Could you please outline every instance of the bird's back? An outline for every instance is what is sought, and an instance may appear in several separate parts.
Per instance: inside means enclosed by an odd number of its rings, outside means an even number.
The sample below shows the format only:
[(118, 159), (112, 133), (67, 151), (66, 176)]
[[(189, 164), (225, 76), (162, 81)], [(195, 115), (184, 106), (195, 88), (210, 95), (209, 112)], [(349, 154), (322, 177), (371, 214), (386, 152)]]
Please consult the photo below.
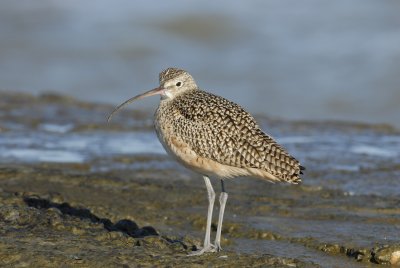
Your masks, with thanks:
[[(171, 100), (162, 101), (156, 115), (156, 126), (160, 139), (178, 139), (185, 145), (185, 151), (189, 150), (203, 161), (208, 160), (220, 164), (219, 168), (231, 168), (232, 172), (228, 172), (224, 177), (232, 177), (238, 175), (251, 175), (273, 181), (284, 181), (292, 183), (299, 183), (302, 167), (296, 159), (291, 156), (269, 136), (262, 131), (252, 116), (237, 104), (223, 98), (204, 91), (195, 89), (184, 93)], [(167, 140), (164, 145), (171, 147), (170, 142)], [(178, 158), (185, 157), (183, 153)]]

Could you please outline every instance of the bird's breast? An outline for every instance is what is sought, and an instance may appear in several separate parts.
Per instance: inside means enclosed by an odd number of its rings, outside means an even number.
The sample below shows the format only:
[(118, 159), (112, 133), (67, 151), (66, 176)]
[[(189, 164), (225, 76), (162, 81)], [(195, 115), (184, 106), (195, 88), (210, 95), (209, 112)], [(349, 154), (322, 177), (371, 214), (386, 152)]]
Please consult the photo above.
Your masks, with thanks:
[(168, 105), (159, 104), (160, 105), (155, 114), (154, 124), (157, 135), (161, 143), (169, 155), (173, 156), (176, 160), (188, 168), (203, 175), (214, 176), (221, 178), (229, 178), (242, 175), (245, 176), (249, 174), (247, 170), (241, 168), (225, 165), (217, 162), (207, 157), (198, 155), (189, 143), (185, 142), (182, 138), (179, 131), (176, 131), (177, 125), (176, 121), (180, 116), (169, 109)]
[(154, 125), (157, 136), (160, 142), (163, 146), (167, 153), (177, 158), (179, 158), (175, 149), (172, 143), (172, 139), (177, 135), (174, 130), (174, 119), (172, 114), (170, 105), (162, 100), (155, 114), (154, 121)]

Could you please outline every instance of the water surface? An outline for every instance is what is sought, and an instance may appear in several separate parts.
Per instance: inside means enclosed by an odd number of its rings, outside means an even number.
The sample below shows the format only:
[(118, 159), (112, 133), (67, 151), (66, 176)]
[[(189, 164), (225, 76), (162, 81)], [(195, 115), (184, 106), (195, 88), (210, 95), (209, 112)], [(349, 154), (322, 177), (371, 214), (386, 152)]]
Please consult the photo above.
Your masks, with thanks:
[[(300, 3), (285, 0), (263, 1), (249, 1), (232, 4), (228, 1), (207, 1), (184, 3), (176, 0), (155, 4), (144, 1), (134, 1), (120, 0), (111, 2), (104, 0), (93, 2), (52, 0), (35, 2), (6, 0), (2, 1), (0, 13), (0, 59), (0, 89), (36, 93), (52, 90), (90, 101), (98, 101), (116, 104), (146, 89), (154, 88), (158, 81), (158, 73), (166, 67), (175, 66), (185, 68), (193, 74), (201, 87), (240, 103), (254, 113), (294, 119), (334, 119), (395, 124), (399, 127), (400, 77), (400, 28), (399, 5), (397, 1), (347, 0), (327, 1), (307, 0)], [(157, 100), (144, 102), (137, 107), (153, 107)]]

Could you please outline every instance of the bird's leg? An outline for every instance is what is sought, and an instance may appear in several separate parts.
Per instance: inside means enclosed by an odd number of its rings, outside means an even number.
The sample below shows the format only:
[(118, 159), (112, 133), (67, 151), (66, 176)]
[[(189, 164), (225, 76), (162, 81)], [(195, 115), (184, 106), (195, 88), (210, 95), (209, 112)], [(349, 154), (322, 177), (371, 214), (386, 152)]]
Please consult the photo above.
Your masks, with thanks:
[(189, 255), (191, 256), (196, 255), (200, 255), (206, 252), (214, 252), (216, 251), (215, 246), (211, 244), (210, 240), (211, 232), (211, 223), (212, 219), (213, 209), (215, 198), (215, 193), (213, 189), (212, 185), (208, 177), (204, 176), (203, 177), (206, 185), (208, 196), (209, 203), (208, 210), (207, 221), (206, 230), (203, 248), (193, 252)]
[(211, 245), (210, 238), (211, 234), (211, 230), (212, 218), (213, 210), (215, 199), (215, 193), (213, 189), (212, 185), (208, 177), (204, 177), (205, 183), (207, 188), (209, 203), (207, 219), (206, 232), (204, 242), (204, 248), (210, 247)]
[(218, 222), (216, 237), (215, 242), (216, 249), (217, 251), (221, 251), (222, 250), (220, 242), (221, 238), (222, 225), (225, 207), (228, 198), (228, 194), (229, 193), (225, 192), (224, 182), (221, 178), (221, 188), (222, 190), (219, 198), (220, 206)]

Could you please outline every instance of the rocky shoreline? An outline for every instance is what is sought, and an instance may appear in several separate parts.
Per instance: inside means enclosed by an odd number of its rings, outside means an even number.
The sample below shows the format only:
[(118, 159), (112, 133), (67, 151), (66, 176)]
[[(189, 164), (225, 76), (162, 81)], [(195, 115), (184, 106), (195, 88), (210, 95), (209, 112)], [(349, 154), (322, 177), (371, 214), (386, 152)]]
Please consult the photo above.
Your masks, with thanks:
[[(127, 155), (100, 155), (80, 161), (67, 162), (4, 160), (0, 165), (0, 265), (8, 267), (189, 267), (260, 267), (363, 267), (378, 264), (399, 264), (400, 244), (398, 233), (390, 232), (400, 226), (399, 196), (364, 194), (355, 195), (348, 192), (311, 183), (298, 186), (271, 184), (253, 179), (238, 179), (227, 184), (230, 195), (224, 224), (222, 245), (225, 251), (196, 257), (187, 257), (188, 253), (201, 245), (207, 204), (203, 182), (200, 177), (178, 166), (165, 155), (140, 153)], [(151, 121), (148, 116), (140, 112), (126, 111), (111, 125), (106, 125), (103, 120), (112, 106), (84, 103), (65, 97), (54, 95), (35, 96), (2, 93), (1, 109), (2, 113), (1, 133), (10, 144), (13, 132), (19, 134), (43, 131), (42, 122), (73, 125), (65, 133), (54, 134), (57, 138), (83, 133), (106, 135), (119, 132), (151, 131)], [(335, 130), (346, 133), (349, 128), (360, 132), (369, 131), (397, 136), (397, 132), (389, 127), (338, 124)], [(385, 169), (381, 166), (379, 171), (384, 177), (399, 173), (400, 165), (396, 162), (390, 162)], [(268, 121), (273, 128), (275, 123), (282, 133), (288, 128), (302, 131), (299, 123)], [(326, 176), (312, 166), (320, 165), (310, 161), (311, 165), (307, 170), (306, 180)], [(368, 169), (355, 171), (360, 177), (376, 173), (373, 165)], [(15, 144), (1, 147), (5, 155), (7, 149), (21, 146)], [(347, 169), (334, 175), (343, 177), (350, 176)], [(321, 131), (318, 123), (307, 123), (316, 131)], [(332, 230), (338, 224), (343, 224), (342, 230)], [(38, 149), (33, 145), (28, 145), (28, 149)], [(385, 231), (385, 237), (379, 233)], [(107, 163), (114, 163), (108, 168)]]
[[(173, 235), (163, 230), (157, 230), (151, 226), (138, 226), (137, 222), (159, 224), (170, 224), (188, 215), (178, 215), (177, 219), (173, 209), (167, 213), (162, 213), (167, 205), (162, 197), (168, 195), (176, 195), (180, 201), (176, 204), (168, 203), (177, 207), (183, 203), (183, 199), (190, 198), (191, 194), (183, 196), (169, 185), (151, 184), (144, 181), (132, 182), (121, 180), (114, 175), (87, 173), (80, 167), (58, 165), (58, 166), (48, 165), (44, 166), (25, 166), (1, 167), (0, 216), (1, 221), (0, 264), (11, 267), (57, 267), (61, 266), (102, 267), (124, 266), (129, 267), (163, 266), (186, 267), (190, 265), (222, 267), (236, 265), (244, 267), (266, 265), (273, 267), (315, 267), (310, 263), (305, 263), (294, 259), (284, 258), (269, 255), (239, 254), (229, 251), (198, 257), (187, 257), (188, 253), (201, 243), (201, 239), (196, 239), (177, 228), (175, 232), (182, 235)], [(188, 217), (187, 224), (195, 223), (196, 229), (201, 229), (200, 216)], [(180, 192), (190, 193), (190, 189), (180, 189)], [(170, 187), (169, 194), (164, 192)]]

